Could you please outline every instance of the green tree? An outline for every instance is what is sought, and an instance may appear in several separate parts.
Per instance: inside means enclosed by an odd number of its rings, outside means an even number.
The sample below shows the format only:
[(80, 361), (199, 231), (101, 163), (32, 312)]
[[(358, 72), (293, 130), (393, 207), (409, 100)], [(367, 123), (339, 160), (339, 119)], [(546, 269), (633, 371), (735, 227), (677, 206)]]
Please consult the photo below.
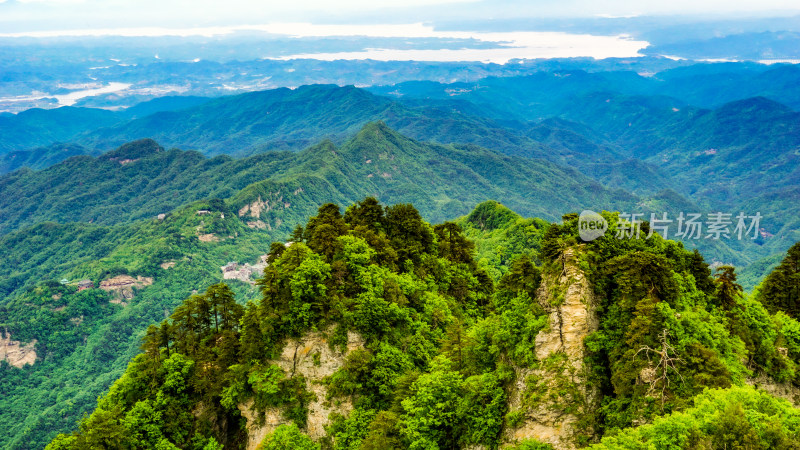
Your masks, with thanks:
[(715, 279), (716, 287), (716, 296), (721, 306), (728, 312), (739, 305), (739, 299), (743, 290), (741, 285), (736, 282), (735, 268), (732, 266), (721, 266), (716, 269)]
[(473, 259), (475, 246), (473, 242), (466, 239), (463, 234), (460, 226), (452, 222), (445, 222), (434, 227), (434, 231), (438, 237), (439, 255), (452, 261), (471, 265), (475, 264)]
[(771, 312), (782, 311), (795, 318), (800, 318), (800, 241), (791, 247), (778, 267), (767, 276), (758, 291), (758, 298), (767, 308)]
[(348, 228), (346, 222), (342, 217), (338, 206), (328, 202), (320, 207), (317, 215), (311, 218), (305, 228), (304, 236), (308, 247), (318, 254), (323, 256), (329, 263), (333, 258), (334, 254), (340, 249), (339, 243), (337, 238), (346, 233)]
[(384, 231), (384, 209), (375, 197), (368, 197), (361, 201), (356, 203), (347, 208), (343, 219), (349, 224), (351, 228), (355, 228), (359, 226), (365, 226), (366, 228), (376, 232)]
[(320, 450), (320, 445), (312, 441), (307, 435), (303, 434), (295, 424), (280, 425), (273, 433), (266, 436), (256, 449), (261, 450)]

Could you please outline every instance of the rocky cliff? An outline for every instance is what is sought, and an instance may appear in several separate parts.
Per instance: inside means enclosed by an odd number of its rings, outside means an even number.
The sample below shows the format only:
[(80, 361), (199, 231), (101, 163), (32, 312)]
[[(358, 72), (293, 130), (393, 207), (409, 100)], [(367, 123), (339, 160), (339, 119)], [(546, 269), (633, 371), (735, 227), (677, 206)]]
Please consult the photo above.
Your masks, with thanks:
[[(292, 339), (285, 345), (279, 358), (271, 363), (278, 365), (287, 377), (303, 374), (306, 381), (306, 390), (316, 397), (309, 405), (306, 433), (314, 440), (318, 440), (326, 434), (325, 426), (329, 424), (329, 415), (333, 412), (346, 416), (353, 409), (349, 401), (327, 401), (327, 390), (322, 379), (331, 375), (343, 366), (347, 355), (352, 351), (363, 347), (365, 341), (357, 334), (349, 332), (347, 347), (342, 353), (338, 348), (332, 349), (328, 342), (328, 335), (333, 332), (333, 328), (321, 332), (311, 332), (299, 339)], [(263, 421), (259, 420), (259, 413), (254, 411), (252, 400), (238, 406), (242, 414), (247, 420), (248, 440), (247, 450), (255, 450), (264, 438), (279, 426), (289, 422), (283, 417), (281, 408), (267, 408)]]
[(140, 289), (152, 285), (154, 278), (138, 276), (135, 278), (128, 275), (119, 275), (100, 282), (99, 288), (113, 294), (113, 298), (110, 302), (125, 305), (128, 301), (134, 298), (136, 289)]
[(34, 364), (37, 358), (35, 350), (36, 339), (24, 345), (19, 341), (12, 340), (10, 333), (0, 331), (0, 361), (5, 360), (12, 366), (20, 368), (27, 364)]
[(583, 361), (585, 356), (584, 338), (598, 329), (599, 323), (594, 307), (595, 301), (593, 289), (578, 263), (580, 247), (566, 250), (555, 273), (545, 274), (537, 294), (538, 301), (549, 315), (549, 325), (537, 335), (535, 342), (537, 363), (531, 368), (516, 368), (516, 380), (509, 390), (509, 410), (520, 418), (516, 426), (506, 430), (504, 440), (509, 443), (533, 438), (551, 444), (558, 450), (574, 449), (578, 439), (593, 436), (592, 426), (583, 419), (596, 406), (599, 396), (595, 388), (587, 384)]

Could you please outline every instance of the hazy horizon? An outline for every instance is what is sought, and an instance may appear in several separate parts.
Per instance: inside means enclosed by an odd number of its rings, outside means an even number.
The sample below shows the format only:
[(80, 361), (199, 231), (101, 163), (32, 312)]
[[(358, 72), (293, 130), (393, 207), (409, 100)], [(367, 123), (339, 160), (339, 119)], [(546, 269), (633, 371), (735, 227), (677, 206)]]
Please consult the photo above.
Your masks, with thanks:
[(800, 14), (798, 2), (783, 0), (767, 0), (762, 2), (688, 1), (660, 1), (644, 3), (626, 0), (598, 3), (585, 0), (567, 0), (562, 2), (509, 0), (499, 2), (452, 0), (410, 0), (402, 2), (385, 2), (378, 4), (361, 0), (345, 0), (334, 5), (318, 0), (302, 0), (289, 3), (265, 4), (250, 0), (231, 0), (223, 4), (209, 0), (190, 2), (179, 0), (158, 1), (102, 0), (0, 0), (0, 36), (35, 36), (48, 37), (84, 33), (91, 34), (109, 34), (109, 30), (136, 29), (143, 35), (175, 34), (177, 30), (206, 29), (216, 34), (228, 32), (232, 29), (258, 29), (270, 24), (290, 23), (337, 24), (345, 26), (363, 24), (407, 24), (422, 23), (433, 26), (439, 23), (458, 21), (500, 21), (512, 19), (555, 20), (568, 18), (601, 20), (672, 16), (691, 17), (707, 20), (779, 18)]

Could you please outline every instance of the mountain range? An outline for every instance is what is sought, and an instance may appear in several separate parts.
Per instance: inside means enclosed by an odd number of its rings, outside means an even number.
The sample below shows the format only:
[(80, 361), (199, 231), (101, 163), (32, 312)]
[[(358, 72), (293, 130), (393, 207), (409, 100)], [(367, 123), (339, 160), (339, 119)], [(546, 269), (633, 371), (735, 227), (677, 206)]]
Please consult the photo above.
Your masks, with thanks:
[[(747, 65), (698, 66), (646, 76), (628, 72), (544, 72), (533, 76), (486, 79), (477, 84), (416, 82), (371, 89), (317, 85), (215, 98), (162, 98), (120, 112), (68, 107), (0, 116), (0, 252), (0, 338), (23, 355), (34, 355), (34, 364), (15, 367), (0, 361), (3, 398), (0, 413), (9, 430), (0, 445), (9, 448), (41, 447), (95, 407), (96, 397), (107, 390), (138, 352), (146, 325), (162, 320), (186, 298), (216, 282), (227, 280), (241, 304), (260, 296), (254, 284), (275, 241), (285, 241), (326, 202), (348, 205), (370, 196), (386, 204), (412, 204), (427, 222), (456, 221), (476, 243), (476, 261), (496, 283), (513, 269), (513, 261), (521, 254), (541, 263), (540, 245), (551, 222), (571, 223), (582, 210), (654, 213), (760, 213), (763, 217), (755, 240), (684, 240), (686, 248), (698, 248), (715, 267), (728, 262), (743, 268), (739, 280), (749, 291), (778, 264), (791, 244), (800, 240), (800, 192), (797, 188), (800, 139), (798, 103), (780, 87), (799, 76), (794, 67), (754, 68)], [(712, 83), (731, 83), (744, 88), (714, 95)], [(661, 250), (678, 265), (689, 256), (676, 257), (669, 245)], [(682, 91), (691, 78), (702, 80), (692, 90)]]

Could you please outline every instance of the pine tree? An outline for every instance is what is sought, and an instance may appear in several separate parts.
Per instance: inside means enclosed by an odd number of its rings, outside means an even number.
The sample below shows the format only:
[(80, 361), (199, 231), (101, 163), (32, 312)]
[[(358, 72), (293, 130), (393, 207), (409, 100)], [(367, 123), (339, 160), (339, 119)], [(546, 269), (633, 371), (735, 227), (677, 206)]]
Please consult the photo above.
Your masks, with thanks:
[(732, 266), (721, 266), (716, 269), (715, 280), (717, 286), (716, 291), (717, 299), (725, 311), (730, 311), (739, 304), (739, 299), (743, 290), (741, 285), (736, 282), (735, 268)]
[(703, 257), (697, 249), (694, 250), (690, 257), (689, 264), (689, 269), (695, 279), (695, 284), (697, 288), (709, 295), (713, 294), (715, 287), (715, 285), (711, 277), (711, 271), (708, 264), (705, 261)]
[(800, 241), (789, 249), (786, 256), (777, 268), (770, 273), (764, 281), (759, 291), (758, 298), (770, 312), (782, 311), (795, 318), (800, 318)]

